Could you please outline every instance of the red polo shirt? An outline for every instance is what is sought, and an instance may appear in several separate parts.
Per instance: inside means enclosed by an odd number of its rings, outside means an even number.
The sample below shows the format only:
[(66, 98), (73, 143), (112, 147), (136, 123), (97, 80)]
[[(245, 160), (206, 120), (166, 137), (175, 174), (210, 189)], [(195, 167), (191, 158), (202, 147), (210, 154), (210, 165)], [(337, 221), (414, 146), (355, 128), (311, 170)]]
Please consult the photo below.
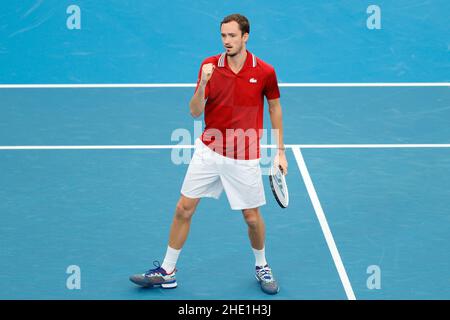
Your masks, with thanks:
[(225, 53), (210, 57), (204, 60), (200, 69), (196, 91), (200, 83), (202, 65), (210, 63), (215, 64), (215, 70), (205, 89), (205, 96), (207, 100), (205, 108), (205, 129), (201, 137), (202, 142), (216, 152), (224, 156), (236, 159), (255, 159), (260, 158), (260, 139), (262, 135), (264, 107), (264, 95), (268, 100), (280, 98), (280, 94), (275, 71), (273, 67), (247, 51), (246, 60), (241, 70), (236, 74), (229, 67)]

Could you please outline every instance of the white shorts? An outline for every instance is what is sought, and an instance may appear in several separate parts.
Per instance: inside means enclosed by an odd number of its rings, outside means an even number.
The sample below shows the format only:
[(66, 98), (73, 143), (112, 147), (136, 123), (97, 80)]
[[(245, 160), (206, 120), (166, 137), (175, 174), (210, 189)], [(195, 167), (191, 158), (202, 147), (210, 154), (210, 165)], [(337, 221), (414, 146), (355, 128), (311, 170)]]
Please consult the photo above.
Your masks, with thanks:
[(259, 163), (259, 159), (249, 160), (236, 160), (221, 155), (213, 151), (208, 147), (198, 138), (195, 143), (195, 151), (188, 168), (181, 190), (181, 194), (187, 197), (192, 198), (212, 197), (218, 199), (224, 189), (232, 210), (239, 210), (260, 207), (266, 203), (263, 183), (261, 171)]

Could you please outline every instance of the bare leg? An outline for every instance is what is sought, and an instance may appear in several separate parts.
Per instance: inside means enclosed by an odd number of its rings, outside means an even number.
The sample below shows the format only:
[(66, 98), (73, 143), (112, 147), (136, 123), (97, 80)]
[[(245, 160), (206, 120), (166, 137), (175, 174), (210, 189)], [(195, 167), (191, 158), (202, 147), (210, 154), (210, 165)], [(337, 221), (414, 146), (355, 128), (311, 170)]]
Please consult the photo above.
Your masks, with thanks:
[(187, 238), (189, 231), (192, 217), (198, 204), (201, 199), (194, 199), (186, 197), (182, 195), (181, 196), (177, 204), (173, 220), (170, 231), (169, 240), (169, 245), (170, 247), (178, 250), (182, 248)]
[(260, 213), (259, 208), (254, 208), (250, 209), (246, 209), (242, 210), (243, 215), (246, 222), (248, 226), (248, 233), (251, 244), (254, 249), (261, 250), (264, 248), (265, 238), (265, 226), (264, 221)]

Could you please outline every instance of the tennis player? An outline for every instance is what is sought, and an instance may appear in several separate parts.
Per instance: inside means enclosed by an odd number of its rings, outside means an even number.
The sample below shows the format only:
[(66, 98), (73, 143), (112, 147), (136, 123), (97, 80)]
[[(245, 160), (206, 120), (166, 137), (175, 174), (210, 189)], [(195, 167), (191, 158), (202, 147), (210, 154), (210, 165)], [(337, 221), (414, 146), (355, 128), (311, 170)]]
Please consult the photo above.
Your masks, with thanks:
[(282, 112), (279, 99), (280, 93), (274, 68), (257, 57), (246, 49), (250, 28), (248, 19), (237, 13), (224, 18), (220, 25), (222, 41), (226, 52), (208, 58), (202, 62), (195, 92), (190, 102), (191, 116), (198, 117), (205, 111), (205, 129), (200, 137), (195, 143), (195, 151), (188, 168), (181, 190), (181, 196), (177, 204), (170, 232), (168, 247), (162, 265), (155, 261), (155, 267), (142, 274), (132, 275), (129, 280), (141, 286), (148, 287), (176, 288), (177, 284), (176, 279), (176, 265), (179, 255), (188, 235), (192, 217), (201, 198), (206, 197), (218, 198), (224, 189), (232, 210), (241, 210), (248, 227), (248, 233), (255, 258), (255, 276), (262, 290), (269, 295), (279, 293), (279, 286), (265, 257), (265, 224), (259, 208), (266, 203), (259, 160), (260, 156), (260, 140), (262, 133), (263, 119), (264, 95), (268, 102), (272, 127), (278, 134), (277, 141), (278, 153), (276, 158), (284, 173), (287, 174), (287, 164), (283, 141)]

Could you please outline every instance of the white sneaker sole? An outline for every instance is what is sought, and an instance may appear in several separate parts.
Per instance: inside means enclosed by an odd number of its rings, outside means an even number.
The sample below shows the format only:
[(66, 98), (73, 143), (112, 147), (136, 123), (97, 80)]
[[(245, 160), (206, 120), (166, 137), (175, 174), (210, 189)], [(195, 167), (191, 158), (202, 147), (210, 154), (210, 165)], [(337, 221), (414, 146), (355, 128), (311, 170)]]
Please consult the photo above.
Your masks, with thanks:
[(177, 287), (177, 283), (176, 281), (172, 283), (169, 283), (161, 284), (161, 287), (165, 289), (172, 289)]

